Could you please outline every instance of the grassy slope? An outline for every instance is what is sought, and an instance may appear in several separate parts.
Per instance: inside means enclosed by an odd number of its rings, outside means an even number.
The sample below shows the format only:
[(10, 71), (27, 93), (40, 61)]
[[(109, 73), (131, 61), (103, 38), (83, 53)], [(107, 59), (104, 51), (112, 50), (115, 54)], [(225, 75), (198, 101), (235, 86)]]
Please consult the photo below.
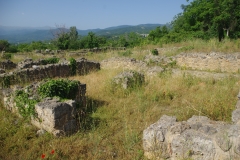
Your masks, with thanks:
[[(236, 102), (236, 96), (239, 90), (240, 80), (229, 77), (223, 80), (203, 79), (187, 76), (173, 77), (169, 74), (164, 74), (158, 77), (150, 78), (146, 78), (146, 83), (142, 88), (135, 89), (131, 92), (125, 92), (121, 90), (112, 91), (110, 83), (111, 78), (123, 70), (109, 70), (105, 69), (85, 76), (81, 76), (71, 77), (71, 79), (76, 79), (87, 84), (87, 107), (86, 118), (82, 119), (82, 130), (72, 136), (68, 137), (56, 138), (49, 134), (39, 137), (35, 135), (37, 129), (23, 120), (18, 118), (1, 107), (0, 108), (0, 159), (12, 160), (13, 159), (41, 159), (41, 155), (44, 154), (51, 159), (82, 159), (86, 160), (99, 159), (144, 159), (142, 144), (142, 131), (151, 124), (155, 122), (164, 114), (177, 116), (178, 120), (185, 120), (189, 118), (193, 115), (205, 115), (215, 120), (230, 121), (231, 113), (235, 106)], [(94, 55), (89, 55), (88, 58), (101, 60), (105, 57), (118, 56), (117, 52), (113, 53), (109, 53)], [(133, 52), (132, 57), (141, 58), (145, 52), (141, 52), (136, 49)], [(176, 44), (176, 46), (184, 46), (187, 44)], [(54, 149), (55, 153), (51, 156), (50, 152)], [(141, 49), (148, 49), (148, 46)]]

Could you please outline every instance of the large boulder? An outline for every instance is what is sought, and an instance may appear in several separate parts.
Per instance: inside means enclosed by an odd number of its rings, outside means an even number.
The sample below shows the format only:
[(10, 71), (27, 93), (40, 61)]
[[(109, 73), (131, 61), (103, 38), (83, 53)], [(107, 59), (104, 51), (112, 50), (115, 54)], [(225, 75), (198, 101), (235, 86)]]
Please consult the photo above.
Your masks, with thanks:
[(59, 133), (70, 134), (75, 132), (77, 128), (77, 122), (75, 118), (76, 116), (76, 102), (72, 100), (61, 102), (57, 99), (50, 99), (48, 98), (41, 102), (37, 104), (36, 103), (35, 110), (37, 114), (37, 118), (33, 119), (32, 118), (32, 123), (39, 128), (41, 128), (57, 136), (58, 136)]
[(230, 156), (240, 158), (239, 151), (239, 145), (238, 138), (240, 134), (240, 125), (232, 125), (222, 122), (216, 122), (211, 120), (206, 117), (202, 116), (194, 116), (187, 121), (177, 122), (175, 117), (171, 117), (165, 115), (157, 122), (151, 125), (143, 131), (143, 147), (145, 152), (145, 156), (150, 159), (162, 159), (160, 158), (175, 160), (187, 158), (191, 158), (195, 160), (211, 160), (226, 159)]
[(127, 89), (135, 87), (140, 86), (144, 83), (145, 79), (144, 80), (144, 75), (138, 72), (134, 71), (126, 71), (124, 72), (123, 72), (119, 74), (113, 78), (113, 84), (119, 86), (120, 86), (124, 89)]

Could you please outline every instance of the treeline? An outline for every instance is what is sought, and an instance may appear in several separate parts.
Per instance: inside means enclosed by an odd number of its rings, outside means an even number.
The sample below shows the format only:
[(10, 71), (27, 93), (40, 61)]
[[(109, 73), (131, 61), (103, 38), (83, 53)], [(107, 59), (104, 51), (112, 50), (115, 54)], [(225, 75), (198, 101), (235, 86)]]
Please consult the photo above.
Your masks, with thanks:
[(79, 35), (75, 27), (74, 26), (69, 29), (61, 28), (59, 28), (57, 32), (53, 33), (55, 38), (53, 40), (45, 42), (41, 41), (34, 42), (28, 43), (15, 44), (11, 44), (6, 40), (0, 40), (0, 51), (3, 51), (11, 53), (22, 52), (30, 52), (36, 50), (43, 50), (47, 49), (56, 50), (70, 50), (89, 49), (107, 47), (132, 47), (141, 45), (145, 40), (146, 38), (134, 32), (131, 33), (118, 36), (112, 37), (99, 36), (92, 32), (89, 32), (87, 36), (83, 36)]
[(132, 47), (149, 44), (153, 44), (174, 43), (196, 38), (201, 39), (208, 40), (212, 38), (218, 38), (221, 42), (224, 38), (237, 39), (240, 37), (240, 0), (194, 0), (185, 5), (181, 6), (183, 12), (175, 16), (172, 22), (166, 26), (158, 27), (149, 33), (148, 37), (144, 37), (137, 33), (131, 32), (133, 33), (125, 34), (120, 36), (110, 37), (99, 36), (92, 32), (89, 32), (87, 36), (79, 36), (77, 30), (74, 26), (67, 29), (63, 27), (59, 27), (53, 34), (55, 38), (47, 43), (45, 42), (33, 42), (29, 44), (17, 44), (19, 45), (10, 44), (4, 40), (0, 40), (0, 51), (15, 52), (22, 52), (31, 51), (37, 49), (53, 49), (70, 50), (98, 48), (101, 47)]

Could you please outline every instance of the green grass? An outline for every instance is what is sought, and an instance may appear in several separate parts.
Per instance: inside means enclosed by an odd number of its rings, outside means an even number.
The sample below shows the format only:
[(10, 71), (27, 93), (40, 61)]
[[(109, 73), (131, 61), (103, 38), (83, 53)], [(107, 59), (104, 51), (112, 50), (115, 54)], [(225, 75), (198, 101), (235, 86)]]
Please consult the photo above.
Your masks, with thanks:
[[(120, 89), (112, 92), (111, 82), (112, 78), (123, 71), (121, 69), (103, 69), (97, 72), (91, 73), (85, 76), (76, 76), (71, 78), (87, 84), (87, 105), (84, 111), (87, 116), (82, 118), (79, 132), (71, 136), (58, 138), (54, 137), (48, 133), (40, 137), (36, 136), (37, 128), (29, 124), (29, 122), (17, 117), (0, 106), (0, 159), (9, 160), (16, 159), (41, 159), (41, 154), (46, 154), (46, 159), (64, 159), (69, 160), (82, 159), (86, 160), (99, 159), (117, 159), (136, 160), (145, 159), (142, 144), (142, 133), (149, 125), (156, 122), (164, 114), (172, 116), (176, 116), (178, 120), (186, 120), (193, 115), (201, 115), (208, 116), (210, 119), (230, 122), (232, 112), (235, 108), (240, 85), (240, 81), (236, 78), (230, 77), (220, 80), (198, 78), (190, 75), (183, 75), (176, 77), (167, 72), (162, 74), (157, 77), (146, 77), (144, 86), (133, 89), (130, 93)], [(175, 46), (194, 46), (185, 48), (186, 52), (192, 52), (197, 51), (197, 48), (203, 47), (203, 52), (208, 50), (204, 46), (208, 42), (201, 41), (191, 44), (184, 42)], [(86, 58), (99, 61), (114, 56), (118, 56), (118, 51), (98, 54), (87, 55)], [(132, 54), (129, 56), (141, 59), (144, 55), (149, 54), (143, 50), (151, 48), (156, 48), (156, 46), (146, 46), (142, 47), (131, 49)], [(224, 42), (227, 46), (238, 42)], [(54, 155), (49, 154), (53, 150), (55, 151)], [(211, 42), (213, 47), (218, 44)], [(169, 44), (162, 47), (172, 47)], [(176, 51), (174, 54), (180, 52)]]

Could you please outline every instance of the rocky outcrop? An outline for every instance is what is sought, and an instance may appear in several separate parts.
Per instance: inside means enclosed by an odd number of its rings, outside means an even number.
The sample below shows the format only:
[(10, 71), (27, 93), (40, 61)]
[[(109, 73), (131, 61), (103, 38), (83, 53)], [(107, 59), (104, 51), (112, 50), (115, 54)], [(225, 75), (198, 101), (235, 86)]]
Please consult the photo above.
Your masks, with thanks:
[(237, 110), (233, 111), (232, 118), (233, 124), (217, 121), (213, 121), (208, 118), (204, 116), (194, 116), (186, 121), (177, 122), (176, 117), (171, 117), (165, 115), (161, 117), (159, 121), (149, 126), (143, 133), (143, 145), (146, 157), (150, 159), (166, 159), (175, 160), (187, 158), (191, 158), (195, 160), (215, 160), (236, 159), (240, 159), (240, 101), (239, 99), (236, 106)]
[(145, 79), (144, 80), (144, 75), (135, 71), (126, 71), (124, 72), (123, 72), (119, 74), (113, 78), (113, 84), (117, 86), (121, 86), (123, 89), (127, 89), (140, 86), (144, 83)]

